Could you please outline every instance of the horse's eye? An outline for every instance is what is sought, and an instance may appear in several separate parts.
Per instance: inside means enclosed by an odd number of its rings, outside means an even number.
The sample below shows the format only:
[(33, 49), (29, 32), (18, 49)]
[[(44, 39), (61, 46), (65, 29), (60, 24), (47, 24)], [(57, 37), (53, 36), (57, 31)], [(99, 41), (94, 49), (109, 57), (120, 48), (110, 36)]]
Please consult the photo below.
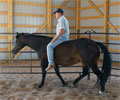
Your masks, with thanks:
[(17, 40), (14, 42), (18, 43), (18, 40)]

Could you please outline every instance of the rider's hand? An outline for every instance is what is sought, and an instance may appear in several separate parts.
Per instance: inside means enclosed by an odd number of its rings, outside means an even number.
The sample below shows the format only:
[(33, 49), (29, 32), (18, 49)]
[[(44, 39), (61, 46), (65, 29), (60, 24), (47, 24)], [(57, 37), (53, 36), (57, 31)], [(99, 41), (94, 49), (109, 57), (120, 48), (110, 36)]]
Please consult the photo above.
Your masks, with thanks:
[(51, 42), (52, 43), (54, 43), (56, 39), (52, 39)]

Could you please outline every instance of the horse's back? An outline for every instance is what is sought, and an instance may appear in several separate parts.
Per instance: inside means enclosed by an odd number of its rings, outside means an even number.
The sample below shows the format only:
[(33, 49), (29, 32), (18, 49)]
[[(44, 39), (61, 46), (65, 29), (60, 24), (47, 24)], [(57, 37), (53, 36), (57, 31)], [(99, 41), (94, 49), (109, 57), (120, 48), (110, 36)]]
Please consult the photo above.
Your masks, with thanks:
[(99, 50), (97, 45), (95, 41), (89, 39), (83, 38), (79, 38), (81, 39), (78, 39), (66, 41), (62, 43), (55, 48), (55, 59), (56, 63), (60, 64), (69, 65), (75, 64), (79, 62), (81, 59), (83, 55), (84, 54), (86, 53), (88, 55), (92, 54), (93, 56), (97, 56), (94, 54), (99, 54)]

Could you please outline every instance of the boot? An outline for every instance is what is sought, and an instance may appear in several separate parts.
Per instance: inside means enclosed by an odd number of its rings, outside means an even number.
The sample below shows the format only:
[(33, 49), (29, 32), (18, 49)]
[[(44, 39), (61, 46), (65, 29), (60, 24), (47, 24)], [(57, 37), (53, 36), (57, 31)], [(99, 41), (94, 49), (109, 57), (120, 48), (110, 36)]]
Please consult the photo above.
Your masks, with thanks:
[(53, 64), (49, 65), (48, 66), (45, 70), (47, 71), (53, 68), (54, 67), (56, 66)]

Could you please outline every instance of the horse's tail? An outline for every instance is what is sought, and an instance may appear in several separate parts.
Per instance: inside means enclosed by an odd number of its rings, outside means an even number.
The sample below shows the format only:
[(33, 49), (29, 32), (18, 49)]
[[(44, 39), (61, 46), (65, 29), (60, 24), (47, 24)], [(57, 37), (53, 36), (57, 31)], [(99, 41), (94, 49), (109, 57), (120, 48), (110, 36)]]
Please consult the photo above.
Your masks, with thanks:
[(104, 85), (107, 81), (109, 76), (110, 76), (112, 63), (111, 56), (110, 52), (108, 50), (102, 43), (98, 42), (96, 42), (98, 46), (102, 49), (102, 51), (104, 54), (104, 58), (103, 62), (102, 71), (101, 69), (102, 75), (104, 77), (102, 77), (104, 81)]

